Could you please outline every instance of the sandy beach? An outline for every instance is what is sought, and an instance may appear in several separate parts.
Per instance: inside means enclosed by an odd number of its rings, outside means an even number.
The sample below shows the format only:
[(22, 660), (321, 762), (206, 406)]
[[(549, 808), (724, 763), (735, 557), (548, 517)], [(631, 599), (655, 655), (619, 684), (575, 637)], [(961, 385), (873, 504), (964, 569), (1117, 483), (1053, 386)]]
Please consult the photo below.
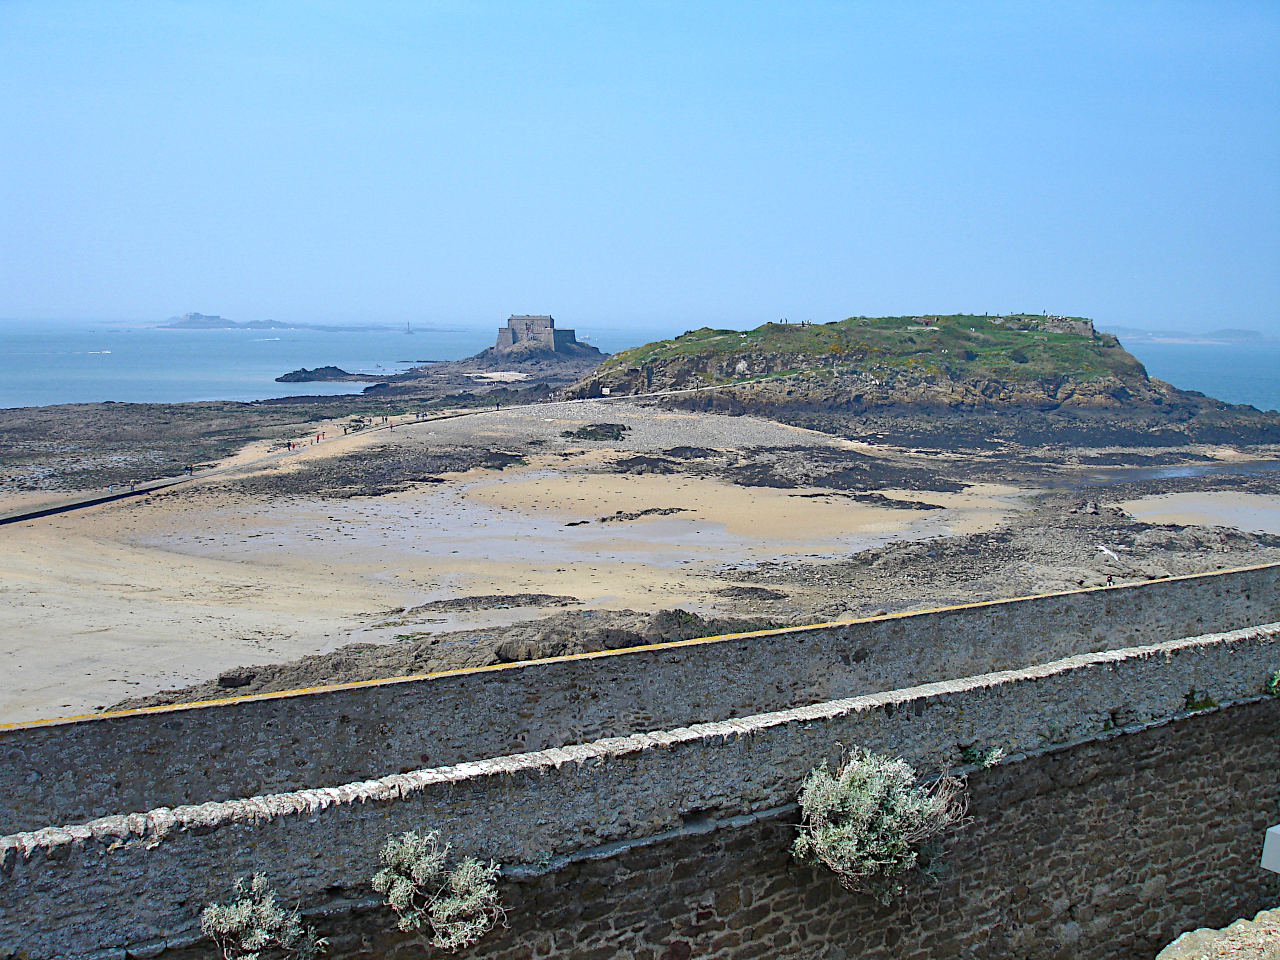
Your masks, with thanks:
[[(404, 424), (398, 432), (343, 438), (343, 442), (305, 447), (286, 464), (266, 466), (265, 476), (280, 477), (371, 444), (505, 444), (514, 438), (556, 440), (560, 448), (507, 471), (471, 470), (401, 493), (373, 498), (256, 497), (211, 480), (138, 499), (14, 525), (0, 533), (0, 630), (15, 640), (6, 650), (2, 721), (78, 713), (130, 696), (199, 681), (230, 667), (327, 652), (353, 641), (394, 642), (398, 626), (384, 626), (392, 611), (444, 598), (505, 593), (558, 593), (601, 609), (716, 608), (717, 572), (765, 559), (834, 557), (899, 538), (917, 539), (991, 527), (1017, 506), (1013, 487), (923, 496), (944, 509), (924, 512), (867, 505), (805, 489), (748, 488), (702, 477), (598, 473), (618, 454), (684, 444), (705, 444), (746, 432), (754, 442), (844, 447), (845, 442), (763, 421), (692, 414), (657, 414), (650, 431), (637, 427), (621, 451), (564, 442), (559, 433), (612, 412), (574, 403), (548, 418), (543, 410), (510, 411), (435, 424)], [(537, 615), (536, 609), (454, 613), (436, 620), (438, 630), (482, 627)], [(268, 444), (253, 444), (229, 464), (246, 463), (268, 452)], [(601, 523), (602, 518), (666, 509), (681, 512)]]
[[(940, 596), (922, 571), (948, 555), (934, 544), (995, 543), (1021, 524), (1035, 527), (1031, 484), (961, 474), (967, 467), (958, 459), (854, 442), (755, 418), (674, 412), (621, 403), (577, 402), (525, 407), (431, 422), (405, 420), (396, 430), (344, 437), (261, 463), (279, 444), (256, 442), (222, 465), (237, 469), (139, 498), (0, 528), (0, 628), (11, 640), (4, 653), (0, 723), (83, 713), (126, 699), (205, 681), (231, 668), (289, 661), (358, 643), (387, 644), (465, 630), (470, 642), (495, 644), (506, 626), (548, 615), (539, 604), (466, 603), (417, 615), (404, 611), (465, 597), (551, 596), (580, 610), (653, 612), (676, 607), (706, 616), (757, 615), (779, 622), (803, 622), (865, 612), (877, 604), (925, 608)], [(1139, 560), (1114, 568), (1081, 539), (1084, 562), (1021, 562), (1019, 579), (987, 571), (987, 561), (967, 563), (954, 588), (1000, 595), (1146, 572)], [(1158, 524), (1219, 522), (1159, 496)], [(580, 441), (574, 431), (601, 422), (623, 427), (617, 440)], [(1239, 511), (1245, 494), (1223, 495)], [(1146, 500), (1121, 505), (1140, 515)], [(1114, 557), (1127, 549), (1110, 533)], [(366, 482), (385, 492), (360, 496)]]

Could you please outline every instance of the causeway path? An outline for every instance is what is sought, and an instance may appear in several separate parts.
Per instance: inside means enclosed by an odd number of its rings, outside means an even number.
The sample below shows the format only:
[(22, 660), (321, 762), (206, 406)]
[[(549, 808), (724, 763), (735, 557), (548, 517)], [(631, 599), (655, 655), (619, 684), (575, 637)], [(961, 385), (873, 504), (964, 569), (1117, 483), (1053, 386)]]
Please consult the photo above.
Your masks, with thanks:
[(353, 433), (324, 438), (317, 443), (303, 442), (294, 450), (282, 450), (252, 459), (196, 471), (191, 473), (128, 485), (117, 485), (118, 489), (101, 490), (7, 513), (0, 514), (0, 526), (59, 514), (107, 503), (125, 500), (215, 476), (231, 474), (289, 458), (312, 448), (368, 435), (381, 430), (391, 431), (394, 426), (402, 427), (491, 412), (486, 410), (440, 414), (425, 418), (409, 416), (401, 420), (375, 425)]
[[(43, 518), (108, 503), (122, 501), (216, 476), (231, 474), (288, 458), (312, 448), (318, 444), (304, 443), (295, 450), (282, 450), (253, 459), (209, 468), (182, 475), (120, 486), (119, 490), (110, 488), (0, 514), (0, 526)], [(485, 409), (453, 412), (424, 417), (406, 415), (403, 419), (369, 427), (354, 433), (325, 438), (317, 445), (326, 446), (379, 431), (390, 431), (396, 426), (405, 427), (465, 417), (482, 416), (497, 411)], [(569, 400), (549, 400), (519, 406), (547, 406), (587, 402), (631, 401), (687, 394), (746, 385), (766, 377), (733, 382), (642, 394), (629, 394)]]

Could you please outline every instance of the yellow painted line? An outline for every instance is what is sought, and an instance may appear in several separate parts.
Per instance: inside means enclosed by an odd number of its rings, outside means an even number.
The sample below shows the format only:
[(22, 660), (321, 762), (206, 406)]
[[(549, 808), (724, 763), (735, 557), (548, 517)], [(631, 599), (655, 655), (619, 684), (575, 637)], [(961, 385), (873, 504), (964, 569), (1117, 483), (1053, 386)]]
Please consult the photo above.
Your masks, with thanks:
[(1152, 583), (1195, 580), (1268, 569), (1280, 570), (1279, 563), (1254, 565), (1209, 572), (1160, 578), (1135, 583), (1081, 588), (1073, 590), (921, 609), (852, 619), (674, 641), (666, 641), (610, 650), (587, 652), (534, 660), (325, 685), (191, 702), (8, 723), (0, 723), (0, 730), (25, 729), (65, 723), (202, 708), (328, 692), (360, 689), (377, 686), (497, 672), (539, 665), (609, 657), (654, 650), (671, 650), (744, 638), (785, 635), (819, 629), (826, 629), (880, 621), (886, 621), (956, 611), (1008, 605), (1033, 600), (1109, 591), (1125, 591)]

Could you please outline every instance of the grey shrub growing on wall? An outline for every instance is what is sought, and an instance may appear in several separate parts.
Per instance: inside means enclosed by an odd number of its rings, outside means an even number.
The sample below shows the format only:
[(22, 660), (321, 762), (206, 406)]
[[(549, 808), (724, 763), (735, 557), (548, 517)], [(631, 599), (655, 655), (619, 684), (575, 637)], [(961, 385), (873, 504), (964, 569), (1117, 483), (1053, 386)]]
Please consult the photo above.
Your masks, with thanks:
[(225, 960), (263, 960), (281, 958), (295, 958), (299, 960), (313, 960), (324, 951), (328, 941), (316, 938), (314, 928), (303, 926), (297, 910), (287, 910), (282, 907), (264, 875), (256, 873), (249, 883), (243, 877), (235, 882), (236, 899), (226, 904), (209, 904), (201, 914), (202, 932), (216, 942)]
[(938, 839), (945, 830), (963, 821), (966, 808), (963, 781), (948, 776), (927, 787), (918, 785), (915, 770), (904, 761), (857, 749), (850, 752), (833, 776), (825, 761), (809, 773), (798, 796), (803, 821), (792, 851), (797, 859), (807, 863), (823, 865), (832, 870), (846, 889), (870, 893), (885, 904), (902, 891), (906, 877), (914, 871), (937, 872)]
[(382, 868), (372, 879), (373, 889), (386, 896), (386, 901), (399, 917), (398, 927), (405, 932), (430, 933), (430, 944), (441, 950), (452, 951), (474, 944), (505, 916), (497, 892), (498, 864), (486, 864), (474, 858), (466, 858), (451, 867), (449, 859), (450, 845), (441, 842), (436, 832), (421, 834), (410, 832), (389, 838), (381, 853)]

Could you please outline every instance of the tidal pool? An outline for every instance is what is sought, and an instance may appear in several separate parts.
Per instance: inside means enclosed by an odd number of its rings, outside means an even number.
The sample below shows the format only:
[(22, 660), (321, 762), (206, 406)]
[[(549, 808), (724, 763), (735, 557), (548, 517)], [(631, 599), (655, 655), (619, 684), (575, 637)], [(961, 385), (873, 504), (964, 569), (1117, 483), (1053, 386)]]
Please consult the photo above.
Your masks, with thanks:
[(1280, 497), (1257, 494), (1228, 492), (1189, 492), (1149, 496), (1120, 503), (1120, 507), (1139, 520), (1160, 524), (1227, 526), (1245, 531), (1280, 534)]

